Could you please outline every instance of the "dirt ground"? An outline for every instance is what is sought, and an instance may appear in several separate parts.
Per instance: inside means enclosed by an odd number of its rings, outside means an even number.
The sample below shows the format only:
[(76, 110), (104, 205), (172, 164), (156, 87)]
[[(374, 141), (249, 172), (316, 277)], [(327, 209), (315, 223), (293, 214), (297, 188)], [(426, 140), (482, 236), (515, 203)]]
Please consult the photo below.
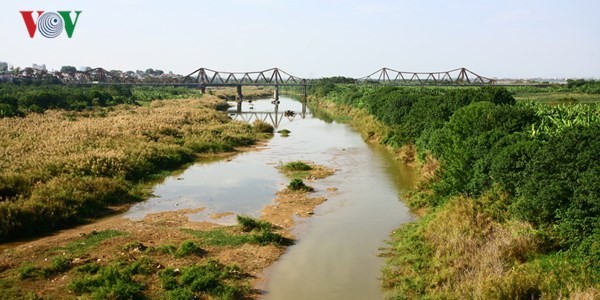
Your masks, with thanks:
[[(48, 266), (52, 258), (61, 255), (69, 255), (70, 263), (74, 267), (90, 262), (101, 264), (116, 261), (128, 260), (132, 261), (144, 255), (138, 248), (178, 245), (187, 240), (194, 240), (194, 237), (181, 229), (189, 229), (207, 231), (224, 228), (233, 232), (239, 231), (238, 226), (224, 226), (209, 222), (190, 222), (187, 215), (199, 212), (204, 208), (191, 209), (150, 214), (139, 220), (132, 220), (117, 216), (108, 217), (89, 224), (66, 230), (0, 251), (0, 291), (8, 289), (16, 295), (34, 291), (36, 295), (46, 298), (76, 298), (66, 287), (76, 274), (72, 272), (65, 272), (48, 278), (34, 279), (18, 279), (19, 269), (26, 265), (41, 267)], [(276, 261), (286, 250), (285, 246), (269, 244), (263, 245), (246, 243), (240, 246), (202, 246), (206, 254), (202, 257), (179, 257), (157, 254), (152, 257), (157, 269), (183, 267), (211, 259), (215, 259), (226, 265), (238, 265), (248, 277), (247, 284), (252, 285), (263, 274), (263, 270)], [(314, 208), (327, 200), (322, 197), (311, 197), (310, 192), (296, 192), (285, 189), (278, 192), (274, 203), (264, 208), (261, 219), (272, 223), (277, 227), (276, 231), (285, 237), (293, 239), (291, 232), (297, 218), (305, 218), (313, 214)], [(87, 236), (108, 230), (112, 230), (124, 233), (116, 237), (109, 238), (82, 253), (67, 253), (63, 250), (66, 245), (76, 243)], [(158, 297), (161, 292), (160, 283), (156, 276), (149, 279), (145, 293), (151, 298)], [(313, 180), (331, 175), (334, 171), (319, 165), (309, 176)], [(233, 215), (229, 211), (212, 215), (214, 220)], [(255, 290), (250, 297), (259, 297), (259, 291)], [(129, 250), (127, 245), (143, 245)]]

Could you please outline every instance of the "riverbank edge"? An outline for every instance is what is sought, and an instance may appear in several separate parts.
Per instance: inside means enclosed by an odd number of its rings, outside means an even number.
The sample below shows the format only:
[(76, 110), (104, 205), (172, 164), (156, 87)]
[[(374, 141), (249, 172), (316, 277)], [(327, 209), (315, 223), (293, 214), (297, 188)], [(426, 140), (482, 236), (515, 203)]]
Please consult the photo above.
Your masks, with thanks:
[(327, 98), (309, 96), (309, 103), (324, 111), (338, 121), (350, 124), (360, 133), (365, 141), (383, 145), (399, 159), (415, 168), (418, 178), (415, 190), (401, 195), (401, 199), (418, 218), (413, 222), (404, 224), (392, 232), (387, 246), (380, 255), (386, 259), (382, 272), (382, 285), (386, 290), (386, 299), (409, 299), (425, 297), (433, 299), (476, 298), (511, 298), (523, 296), (538, 298), (547, 290), (560, 294), (562, 288), (567, 287), (570, 299), (597, 299), (600, 295), (600, 288), (590, 284), (585, 271), (578, 270), (578, 266), (570, 266), (567, 255), (562, 259), (542, 254), (538, 250), (543, 247), (545, 236), (528, 223), (511, 220), (504, 222), (498, 220), (494, 214), (494, 206), (505, 201), (507, 197), (500, 191), (492, 191), (475, 199), (464, 197), (456, 197), (444, 205), (433, 209), (423, 204), (420, 198), (427, 197), (434, 193), (426, 187), (439, 166), (437, 160), (427, 155), (424, 162), (418, 159), (416, 146), (406, 145), (396, 148), (385, 145), (383, 141), (391, 129), (363, 109), (335, 103)]

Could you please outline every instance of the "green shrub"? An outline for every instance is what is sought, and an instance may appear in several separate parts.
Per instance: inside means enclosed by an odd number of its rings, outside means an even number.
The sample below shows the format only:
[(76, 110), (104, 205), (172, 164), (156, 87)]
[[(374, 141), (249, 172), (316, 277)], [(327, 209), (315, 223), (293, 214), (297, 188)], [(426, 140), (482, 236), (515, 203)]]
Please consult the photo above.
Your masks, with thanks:
[(296, 179), (298, 178), (294, 179), (288, 184), (287, 188), (292, 191), (296, 191), (311, 192), (315, 190), (312, 187), (305, 185), (302, 179)]
[(269, 230), (263, 230), (252, 235), (251, 242), (262, 245), (274, 244), (275, 245), (291, 245), (292, 241), (288, 239), (277, 233), (272, 232), (269, 228)]
[(256, 120), (253, 124), (253, 128), (255, 132), (260, 133), (266, 133), (273, 134), (274, 132), (274, 127), (270, 124), (264, 121), (258, 120)]
[[(552, 106), (528, 103), (516, 103), (510, 91), (503, 87), (472, 87), (465, 88), (353, 86), (334, 85), (326, 89), (326, 101), (363, 109), (385, 124), (389, 133), (383, 137), (382, 143), (395, 147), (416, 143), (421, 161), (432, 157), (440, 164), (434, 176), (420, 184), (418, 190), (411, 192), (407, 203), (418, 209), (427, 208), (433, 212), (413, 225), (406, 225), (397, 231), (392, 257), (384, 273), (384, 284), (396, 290), (398, 299), (413, 298), (553, 298), (568, 297), (572, 292), (596, 291), (600, 277), (600, 184), (600, 169), (597, 163), (600, 159), (600, 105), (564, 105)], [(510, 224), (533, 225), (529, 238), (536, 243), (530, 245), (512, 232), (510, 237), (516, 244), (525, 243), (512, 250), (519, 254), (501, 253), (500, 260), (507, 270), (485, 269), (486, 274), (497, 274), (473, 283), (459, 283), (462, 277), (475, 272), (470, 265), (455, 265), (457, 258), (470, 257), (473, 246), (507, 242), (493, 236), (499, 228), (515, 230)], [(479, 213), (469, 213), (465, 220), (477, 220), (486, 214), (485, 220), (467, 227), (470, 233), (483, 234), (495, 233), (489, 238), (474, 239), (471, 243), (459, 238), (458, 248), (468, 246), (461, 250), (440, 246), (452, 243), (443, 236), (427, 236), (422, 232), (433, 215), (446, 213), (448, 199), (459, 199), (455, 195), (470, 196)], [(570, 87), (554, 86), (549, 89), (571, 91), (587, 86), (592, 89), (598, 86), (597, 82), (571, 81)], [(489, 228), (492, 219), (500, 227)], [(537, 89), (527, 88), (528, 92), (543, 93)], [(438, 227), (449, 220), (436, 220)], [(450, 234), (466, 234), (461, 229)], [(432, 255), (441, 259), (434, 262)]]
[(260, 221), (252, 218), (239, 215), (238, 214), (237, 219), (237, 220), (243, 231), (248, 232), (255, 230), (269, 230), (273, 229), (273, 225), (271, 223), (264, 221)]
[(185, 256), (194, 255), (202, 255), (206, 252), (200, 248), (195, 242), (189, 240), (182, 243), (175, 253), (175, 256), (181, 257)]
[(288, 163), (283, 166), (283, 169), (287, 171), (309, 171), (313, 169), (311, 166), (304, 162), (300, 161), (294, 161)]
[(104, 267), (100, 267), (98, 271), (92, 274), (77, 278), (70, 282), (68, 286), (69, 290), (78, 295), (88, 295), (93, 299), (142, 299), (144, 286), (135, 280), (134, 276), (138, 274), (149, 274), (154, 271), (150, 260), (142, 258), (129, 265), (121, 263), (113, 263)]
[(46, 277), (52, 276), (57, 274), (65, 272), (71, 269), (72, 267), (71, 259), (66, 256), (61, 255), (59, 256), (53, 257), (51, 263), (48, 267), (43, 269), (42, 271)]
[(241, 275), (240, 268), (234, 267), (226, 266), (216, 261), (210, 261), (201, 265), (195, 265), (185, 268), (178, 272), (172, 269), (166, 269), (159, 272), (162, 287), (167, 291), (170, 299), (189, 299), (205, 295), (209, 295), (218, 299), (238, 299), (246, 293), (248, 289), (227, 283), (233, 280), (239, 279)]
[(288, 137), (291, 132), (292, 131), (285, 129), (283, 129), (276, 132), (278, 133), (283, 137)]
[(87, 263), (76, 268), (76, 272), (77, 271), (82, 273), (95, 274), (102, 268), (98, 263), (92, 262), (94, 263)]
[(23, 280), (25, 279), (34, 278), (38, 277), (42, 275), (42, 273), (39, 268), (36, 267), (28, 263), (17, 269), (19, 279)]
[(161, 245), (151, 249), (160, 253), (173, 255), (177, 252), (178, 248), (173, 245)]
[(60, 250), (77, 255), (84, 253), (90, 249), (95, 247), (104, 241), (109, 239), (126, 235), (127, 233), (121, 231), (113, 230), (108, 230), (96, 231), (94, 230), (90, 232), (83, 234), (83, 237), (64, 246), (57, 249)]

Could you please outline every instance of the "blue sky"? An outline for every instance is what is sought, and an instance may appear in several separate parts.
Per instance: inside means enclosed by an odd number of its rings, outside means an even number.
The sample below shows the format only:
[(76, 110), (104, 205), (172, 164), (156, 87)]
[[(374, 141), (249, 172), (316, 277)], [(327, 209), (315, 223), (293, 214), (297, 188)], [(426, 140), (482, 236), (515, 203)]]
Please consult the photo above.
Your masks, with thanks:
[[(362, 77), (384, 66), (404, 71), (443, 71), (463, 66), (487, 77), (600, 77), (600, 0), (505, 0), (501, 1), (443, 0), (373, 0), (369, 1), (341, 0), (230, 0), (196, 1), (170, 0), (166, 1), (116, 0), (3, 0), (0, 4), (0, 59), (16, 66), (30, 66), (33, 62), (57, 69), (63, 65), (86, 66), (126, 70), (153, 68), (187, 74), (202, 66), (223, 71), (256, 71), (276, 66), (300, 77), (344, 76)], [(54, 39), (47, 39), (38, 34), (32, 40), (28, 34), (19, 10), (83, 10), (71, 40), (64, 34)]]

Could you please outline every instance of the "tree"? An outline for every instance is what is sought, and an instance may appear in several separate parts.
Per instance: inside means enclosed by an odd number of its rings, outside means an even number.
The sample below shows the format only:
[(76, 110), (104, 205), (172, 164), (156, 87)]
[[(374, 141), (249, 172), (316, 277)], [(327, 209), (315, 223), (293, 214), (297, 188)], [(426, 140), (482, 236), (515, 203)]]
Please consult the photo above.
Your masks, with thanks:
[(76, 67), (72, 66), (68, 66), (68, 65), (66, 66), (62, 66), (60, 70), (61, 73), (75, 73), (77, 71)]

